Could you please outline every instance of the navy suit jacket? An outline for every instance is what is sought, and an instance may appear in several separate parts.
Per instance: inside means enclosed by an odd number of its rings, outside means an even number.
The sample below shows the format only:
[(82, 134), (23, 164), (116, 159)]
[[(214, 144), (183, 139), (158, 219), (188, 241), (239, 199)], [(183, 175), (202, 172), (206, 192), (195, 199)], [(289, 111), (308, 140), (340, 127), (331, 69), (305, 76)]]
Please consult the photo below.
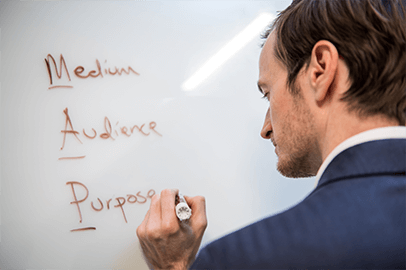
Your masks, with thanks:
[(239, 269), (312, 268), (405, 268), (406, 239), (405, 235), (406, 185), (406, 139), (389, 139), (363, 143), (352, 147), (342, 152), (328, 165), (315, 190), (300, 203), (287, 211), (260, 221), (212, 242), (200, 251), (191, 269)]

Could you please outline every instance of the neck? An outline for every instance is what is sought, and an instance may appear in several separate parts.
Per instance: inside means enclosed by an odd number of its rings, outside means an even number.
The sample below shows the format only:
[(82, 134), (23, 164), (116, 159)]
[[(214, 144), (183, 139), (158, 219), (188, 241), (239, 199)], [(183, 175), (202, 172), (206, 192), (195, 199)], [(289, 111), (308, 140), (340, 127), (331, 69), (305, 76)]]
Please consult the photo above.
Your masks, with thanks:
[(360, 133), (366, 131), (377, 128), (393, 126), (399, 126), (399, 121), (392, 119), (388, 119), (387, 117), (380, 115), (365, 117), (361, 118), (352, 114), (343, 114), (339, 117), (335, 117), (334, 119), (328, 119), (325, 126), (324, 131), (324, 136), (318, 141), (322, 142), (320, 144), (322, 159), (324, 161), (334, 148), (347, 139)]

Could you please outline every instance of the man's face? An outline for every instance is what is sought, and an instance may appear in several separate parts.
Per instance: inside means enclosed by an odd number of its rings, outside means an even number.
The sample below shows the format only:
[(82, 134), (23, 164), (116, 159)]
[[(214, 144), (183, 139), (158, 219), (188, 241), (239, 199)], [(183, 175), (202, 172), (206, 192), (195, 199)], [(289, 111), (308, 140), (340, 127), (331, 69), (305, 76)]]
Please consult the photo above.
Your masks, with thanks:
[[(261, 133), (261, 136), (266, 139), (271, 139), (275, 147), (275, 151), (278, 157), (277, 169), (283, 175), (287, 177), (306, 177), (315, 175), (317, 171), (317, 162), (314, 162), (314, 153), (316, 149), (316, 141), (315, 130), (313, 126), (313, 117), (299, 88), (300, 95), (292, 95), (287, 86), (287, 69), (274, 55), (274, 50), (275, 34), (271, 33), (266, 42), (261, 53), (259, 65), (260, 73), (258, 83), (260, 90), (269, 101), (269, 107)], [(300, 72), (296, 82), (297, 87), (299, 87)]]

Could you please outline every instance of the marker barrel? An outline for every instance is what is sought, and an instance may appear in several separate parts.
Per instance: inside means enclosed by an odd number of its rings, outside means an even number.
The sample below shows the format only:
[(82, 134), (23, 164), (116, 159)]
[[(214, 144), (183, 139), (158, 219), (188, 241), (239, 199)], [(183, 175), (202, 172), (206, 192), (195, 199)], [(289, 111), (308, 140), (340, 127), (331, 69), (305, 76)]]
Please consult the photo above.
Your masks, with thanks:
[(177, 203), (175, 208), (176, 214), (180, 221), (186, 220), (190, 218), (191, 216), (191, 210), (186, 201), (184, 197), (180, 192), (177, 197), (176, 203)]

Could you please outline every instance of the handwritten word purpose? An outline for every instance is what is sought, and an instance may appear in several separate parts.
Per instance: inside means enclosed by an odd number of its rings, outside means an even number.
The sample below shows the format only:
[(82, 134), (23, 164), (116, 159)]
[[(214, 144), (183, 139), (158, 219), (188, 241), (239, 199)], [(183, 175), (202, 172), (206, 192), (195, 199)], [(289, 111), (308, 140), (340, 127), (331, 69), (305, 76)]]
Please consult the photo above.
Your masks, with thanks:
[[(115, 66), (113, 70), (109, 67), (102, 67), (98, 59), (96, 59), (96, 69), (91, 70), (87, 72), (83, 66), (78, 66), (74, 69), (74, 73), (78, 78), (85, 79), (91, 77), (93, 78), (100, 77), (102, 78), (107, 75), (113, 76), (116, 75), (120, 76), (124, 73), (128, 75), (132, 74), (137, 75), (141, 75), (137, 72), (129, 65), (127, 69), (123, 68), (118, 68)], [(60, 55), (59, 70), (56, 62), (54, 58), (50, 53), (45, 59), (44, 58), (47, 69), (50, 82), (50, 85), (48, 89), (59, 88), (73, 88), (73, 85), (54, 85), (54, 82), (52, 74), (52, 63), (57, 77), (57, 78), (61, 80), (63, 73), (64, 68), (68, 81), (71, 81), (71, 79), (67, 65), (65, 60), (62, 54)], [(106, 59), (105, 63), (108, 61)]]
[[(117, 204), (113, 205), (114, 208), (120, 208), (122, 212), (125, 222), (128, 223), (123, 206), (124, 206), (126, 202), (130, 204), (136, 204), (134, 203), (142, 204), (146, 203), (148, 199), (150, 199), (155, 195), (155, 191), (151, 188), (144, 197), (141, 191), (137, 192), (136, 195), (130, 194), (126, 194), (127, 198), (123, 197), (118, 197), (114, 198), (116, 202)], [(66, 183), (66, 185), (70, 185), (72, 190), (74, 201), (70, 202), (70, 204), (76, 204), (79, 216), (79, 222), (82, 223), (82, 216), (81, 209), (79, 204), (83, 203), (87, 200), (89, 195), (89, 191), (87, 187), (82, 183), (75, 181), (71, 181)], [(98, 196), (97, 200), (97, 204), (92, 201), (90, 202), (90, 206), (94, 211), (99, 212), (103, 210), (106, 205), (106, 211), (110, 210), (110, 204), (113, 199), (112, 197), (106, 200), (101, 200)], [(81, 187), (86, 192), (84, 198), (78, 199), (75, 187)], [(76, 229), (71, 231), (84, 230), (82, 229)], [(95, 227), (90, 227), (93, 229)]]

